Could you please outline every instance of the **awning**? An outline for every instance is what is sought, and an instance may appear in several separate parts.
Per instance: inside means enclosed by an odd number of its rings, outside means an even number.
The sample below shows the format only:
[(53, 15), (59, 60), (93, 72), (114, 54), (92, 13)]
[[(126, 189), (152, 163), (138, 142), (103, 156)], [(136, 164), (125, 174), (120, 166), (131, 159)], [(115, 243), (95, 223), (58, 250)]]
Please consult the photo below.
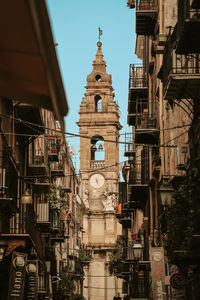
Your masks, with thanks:
[(68, 106), (58, 63), (52, 32), (45, 0), (7, 0), (0, 2), (0, 97), (9, 98), (26, 102), (50, 110), (54, 113), (55, 117), (60, 123), (62, 131), (64, 132), (64, 116), (66, 116), (68, 111)]

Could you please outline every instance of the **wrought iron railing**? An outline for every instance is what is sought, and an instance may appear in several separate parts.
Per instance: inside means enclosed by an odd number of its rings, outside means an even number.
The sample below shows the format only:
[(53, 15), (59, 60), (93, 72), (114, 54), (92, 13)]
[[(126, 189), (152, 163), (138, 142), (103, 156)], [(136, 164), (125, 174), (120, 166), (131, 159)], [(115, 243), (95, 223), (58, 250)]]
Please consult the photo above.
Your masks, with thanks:
[[(34, 226), (35, 215), (33, 210), (32, 206), (29, 206), (25, 207), (24, 204), (21, 208), (19, 217), (15, 217), (16, 221), (11, 224), (15, 224), (16, 225), (10, 226), (10, 232), (8, 233), (15, 234), (29, 234), (33, 240), (34, 241), (35, 241), (36, 235), (36, 226)], [(18, 222), (17, 226), (15, 223)]]
[(47, 158), (46, 143), (44, 135), (42, 135), (33, 140), (33, 141), (29, 146), (29, 165), (30, 167), (43, 166), (47, 164)]
[(142, 162), (141, 163), (135, 162), (132, 166), (130, 171), (129, 184), (133, 184), (137, 185), (148, 184), (149, 178), (149, 171), (148, 160), (142, 160)]
[(164, 91), (165, 89), (170, 75), (193, 75), (200, 74), (200, 67), (199, 56), (196, 54), (183, 55), (181, 54), (176, 54), (174, 47), (174, 42), (176, 34), (175, 33), (168, 37), (168, 38), (165, 49), (163, 60), (162, 81), (163, 79)]
[(131, 152), (135, 151), (135, 147), (133, 143), (133, 133), (125, 133), (125, 152)]
[(147, 77), (147, 73), (145, 69), (142, 65), (138, 65), (130, 64), (129, 73), (129, 87), (130, 89), (137, 88), (147, 88), (147, 81), (148, 83)]
[(178, 36), (181, 34), (183, 27), (187, 19), (187, 22), (189, 19), (193, 21), (197, 20), (200, 21), (199, 15), (200, 13), (200, 7), (197, 9), (193, 8), (192, 1), (190, 0), (178, 0), (178, 15), (177, 30)]
[(157, 7), (157, 0), (137, 0), (136, 3), (136, 11), (141, 10), (155, 10)]

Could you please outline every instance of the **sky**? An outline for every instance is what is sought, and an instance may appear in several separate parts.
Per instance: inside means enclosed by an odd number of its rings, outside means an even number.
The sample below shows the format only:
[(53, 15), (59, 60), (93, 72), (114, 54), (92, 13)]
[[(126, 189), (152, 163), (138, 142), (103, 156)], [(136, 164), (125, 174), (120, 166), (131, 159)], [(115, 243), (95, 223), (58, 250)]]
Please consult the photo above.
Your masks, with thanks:
[[(47, 5), (50, 17), (55, 43), (57, 43), (56, 49), (68, 103), (69, 107), (69, 112), (65, 120), (67, 132), (78, 133), (79, 129), (76, 123), (79, 119), (79, 108), (85, 92), (86, 80), (87, 75), (91, 73), (92, 69), (92, 63), (96, 56), (98, 37), (98, 26), (102, 29), (103, 33), (101, 37), (103, 55), (107, 65), (107, 73), (112, 75), (112, 85), (114, 89), (115, 99), (119, 106), (120, 114), (120, 122), (123, 127), (121, 131), (121, 141), (124, 141), (123, 133), (127, 132), (131, 132), (131, 129), (127, 124), (128, 87), (129, 71), (130, 63), (140, 63), (135, 54), (135, 42), (136, 38), (135, 29), (135, 9), (129, 9), (126, 5), (126, 0), (65, 0), (47, 0)], [(76, 153), (72, 158), (78, 169), (79, 163), (79, 138), (67, 137), (68, 144), (76, 149)], [(120, 161), (124, 161), (124, 146), (120, 146)]]

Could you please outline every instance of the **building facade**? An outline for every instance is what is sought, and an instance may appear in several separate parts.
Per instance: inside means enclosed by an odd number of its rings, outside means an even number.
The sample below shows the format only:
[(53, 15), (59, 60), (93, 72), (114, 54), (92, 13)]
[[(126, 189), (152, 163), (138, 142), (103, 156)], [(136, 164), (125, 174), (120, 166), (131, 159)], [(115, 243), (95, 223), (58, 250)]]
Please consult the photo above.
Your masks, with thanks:
[[(85, 212), (85, 206), (80, 196), (80, 183), (73, 165), (69, 148), (65, 141), (64, 117), (69, 111), (58, 64), (47, 8), (44, 1), (37, 2), (18, 1), (17, 5), (8, 1), (1, 4), (2, 37), (1, 42), (1, 67), (0, 74), (1, 78), (0, 107), (0, 246), (0, 296), (1, 300), (8, 299), (71, 299), (74, 294), (82, 294), (83, 270), (84, 261), (92, 258), (91, 257), (82, 243), (82, 216)], [(9, 26), (2, 26), (9, 14), (10, 18)], [(12, 5), (13, 10), (9, 10)]]
[[(120, 184), (121, 196), (121, 202), (118, 214), (119, 220), (123, 227), (124, 245), (124, 252), (121, 257), (127, 270), (124, 280), (127, 295), (132, 299), (199, 299), (199, 293), (197, 285), (199, 275), (198, 238), (200, 229), (198, 215), (193, 212), (198, 210), (199, 202), (197, 178), (199, 178), (199, 142), (197, 117), (199, 110), (198, 100), (199, 94), (199, 43), (195, 37), (200, 28), (199, 17), (199, 4), (195, 1), (161, 1), (141, 1), (127, 1), (128, 8), (135, 8), (136, 32), (136, 46), (135, 53), (141, 61), (141, 65), (131, 64), (129, 71), (128, 123), (131, 127), (132, 131), (126, 134), (125, 147), (125, 155), (128, 159), (124, 167), (123, 173), (125, 182)], [(139, 248), (142, 252), (137, 256)]]

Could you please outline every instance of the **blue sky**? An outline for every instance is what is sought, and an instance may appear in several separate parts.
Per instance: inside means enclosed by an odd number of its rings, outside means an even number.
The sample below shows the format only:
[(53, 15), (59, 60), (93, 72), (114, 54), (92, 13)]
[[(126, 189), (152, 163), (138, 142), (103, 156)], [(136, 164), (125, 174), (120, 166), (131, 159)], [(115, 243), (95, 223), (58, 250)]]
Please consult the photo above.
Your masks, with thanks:
[[(102, 44), (102, 49), (107, 66), (107, 72), (112, 75), (113, 86), (115, 94), (115, 99), (118, 103), (120, 110), (120, 121), (123, 127), (121, 133), (127, 132), (131, 131), (127, 124), (128, 85), (129, 69), (129, 64), (139, 62), (135, 54), (135, 10), (129, 9), (126, 5), (127, 0), (103, 0), (99, 1), (95, 0), (47, 0), (47, 4), (50, 16), (55, 42), (59, 44), (56, 48), (64, 84), (69, 106), (69, 112), (66, 118), (66, 131), (74, 133), (78, 133), (78, 127), (76, 124), (79, 118), (79, 107), (83, 96), (85, 92), (86, 78), (88, 74), (92, 71), (92, 64), (97, 50), (98, 32), (99, 25), (104, 32), (101, 38)], [(76, 148), (77, 154), (74, 158), (78, 166), (79, 154), (78, 156), (79, 144), (79, 138), (67, 138), (68, 143)], [(123, 161), (124, 147), (120, 147), (120, 161)], [(122, 135), (121, 140), (124, 140)]]

